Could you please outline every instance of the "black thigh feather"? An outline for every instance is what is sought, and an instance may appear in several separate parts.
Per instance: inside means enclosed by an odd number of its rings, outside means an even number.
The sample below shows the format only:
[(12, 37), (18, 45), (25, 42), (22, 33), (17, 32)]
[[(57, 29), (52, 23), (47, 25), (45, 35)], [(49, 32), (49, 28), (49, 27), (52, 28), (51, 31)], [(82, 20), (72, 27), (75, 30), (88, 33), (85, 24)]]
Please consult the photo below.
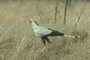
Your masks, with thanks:
[(42, 38), (41, 36), (42, 41), (44, 44), (45, 46), (46, 44), (46, 40), (49, 44), (50, 42), (50, 41), (47, 36), (43, 36)]

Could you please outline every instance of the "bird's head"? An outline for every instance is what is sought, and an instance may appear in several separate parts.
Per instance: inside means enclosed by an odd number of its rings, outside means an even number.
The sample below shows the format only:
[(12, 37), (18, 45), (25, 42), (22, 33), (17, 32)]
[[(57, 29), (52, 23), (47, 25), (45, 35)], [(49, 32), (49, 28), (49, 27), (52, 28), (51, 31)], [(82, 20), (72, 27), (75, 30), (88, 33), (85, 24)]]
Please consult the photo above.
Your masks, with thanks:
[(31, 24), (36, 23), (34, 24), (39, 25), (37, 22), (32, 19), (30, 19), (29, 18), (28, 23), (33, 23)]
[(32, 21), (34, 20), (30, 19), (29, 18), (28, 23), (32, 23)]

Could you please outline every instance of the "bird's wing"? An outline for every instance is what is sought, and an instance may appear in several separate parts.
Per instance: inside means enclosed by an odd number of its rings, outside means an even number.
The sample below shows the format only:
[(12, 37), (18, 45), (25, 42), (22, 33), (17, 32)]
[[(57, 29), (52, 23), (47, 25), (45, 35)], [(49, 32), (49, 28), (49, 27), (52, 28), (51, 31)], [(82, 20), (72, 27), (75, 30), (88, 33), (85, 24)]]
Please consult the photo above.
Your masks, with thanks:
[(51, 33), (53, 31), (48, 29), (49, 28), (43, 27), (41, 27), (39, 28), (34, 32), (40, 36), (45, 36)]

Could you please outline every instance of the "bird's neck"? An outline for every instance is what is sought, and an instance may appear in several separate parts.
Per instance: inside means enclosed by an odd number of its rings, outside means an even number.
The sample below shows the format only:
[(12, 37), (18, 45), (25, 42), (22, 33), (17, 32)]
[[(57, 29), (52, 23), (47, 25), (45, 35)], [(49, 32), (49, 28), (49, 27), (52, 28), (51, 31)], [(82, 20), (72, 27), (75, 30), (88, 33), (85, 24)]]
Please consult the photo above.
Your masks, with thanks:
[(35, 31), (39, 26), (34, 20), (32, 23), (32, 26)]

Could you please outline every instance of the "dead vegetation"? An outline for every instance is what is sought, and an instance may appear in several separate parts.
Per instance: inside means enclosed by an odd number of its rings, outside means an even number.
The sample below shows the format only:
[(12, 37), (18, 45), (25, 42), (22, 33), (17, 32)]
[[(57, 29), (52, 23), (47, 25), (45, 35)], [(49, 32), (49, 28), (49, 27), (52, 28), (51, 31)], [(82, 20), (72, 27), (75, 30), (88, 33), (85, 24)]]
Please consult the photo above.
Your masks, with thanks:
[[(0, 60), (89, 60), (90, 58), (90, 36), (89, 38), (90, 31), (90, 27), (89, 29), (90, 23), (90, 3), (88, 2), (86, 2), (86, 5), (82, 15), (79, 21), (76, 27), (75, 25), (76, 23), (78, 18), (76, 14), (76, 13), (80, 14), (84, 5), (84, 2), (80, 2), (72, 3), (72, 6), (68, 6), (67, 11), (67, 20), (66, 25), (63, 25), (64, 9), (64, 3), (62, 2), (59, 3), (58, 9), (60, 12), (61, 13), (57, 15), (57, 20), (55, 24), (54, 22), (55, 10), (52, 10), (57, 6), (53, 3), (55, 2), (51, 2), (43, 1), (45, 2), (40, 2), (39, 7), (42, 11), (45, 14), (41, 14), (39, 17), (36, 10), (37, 2), (38, 1), (30, 1), (28, 2), (23, 3), (19, 2), (4, 2), (0, 3)], [(33, 30), (31, 26), (31, 24), (27, 24), (27, 20), (30, 18), (32, 18), (37, 21), (40, 25), (52, 28), (53, 29), (63, 32), (70, 35), (80, 35), (81, 37), (80, 39), (76, 39), (61, 37), (49, 37), (51, 42), (51, 44), (47, 44), (47, 47), (42, 51), (41, 51), (43, 47), (44, 47), (42, 42), (39, 38), (35, 36)], [(42, 21), (39, 19), (41, 19), (40, 16), (42, 17)]]

